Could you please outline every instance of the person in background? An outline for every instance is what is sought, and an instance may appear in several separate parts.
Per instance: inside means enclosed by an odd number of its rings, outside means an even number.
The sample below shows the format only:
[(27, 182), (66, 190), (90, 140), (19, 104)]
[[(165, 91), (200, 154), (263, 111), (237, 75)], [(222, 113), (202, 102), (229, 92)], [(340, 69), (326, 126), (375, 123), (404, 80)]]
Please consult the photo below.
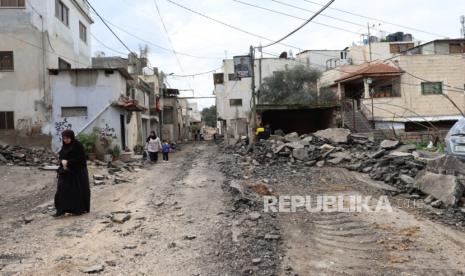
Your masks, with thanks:
[(57, 190), (54, 201), (56, 210), (56, 212), (53, 216), (57, 218), (63, 216), (67, 213), (77, 215), (81, 215), (90, 212), (90, 192), (86, 153), (82, 144), (75, 139), (74, 131), (70, 130), (65, 130), (62, 134), (62, 147), (59, 153), (59, 167), (57, 171), (58, 177)]
[(162, 146), (163, 161), (167, 162), (169, 159), (169, 154), (171, 150), (171, 145), (165, 140), (164, 139)]
[(162, 146), (160, 140), (157, 136), (154, 131), (151, 131), (150, 136), (147, 138), (146, 143), (146, 148), (148, 152), (149, 157), (151, 162), (156, 163), (158, 160), (158, 152), (161, 150)]

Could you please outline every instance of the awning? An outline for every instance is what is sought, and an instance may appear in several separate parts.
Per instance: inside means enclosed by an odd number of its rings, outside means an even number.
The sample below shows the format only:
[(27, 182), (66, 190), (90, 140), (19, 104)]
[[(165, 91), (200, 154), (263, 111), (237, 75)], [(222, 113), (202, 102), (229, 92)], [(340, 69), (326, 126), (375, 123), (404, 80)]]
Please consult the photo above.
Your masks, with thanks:
[(381, 63), (376, 63), (378, 64), (373, 64), (361, 65), (362, 68), (354, 72), (345, 75), (334, 81), (337, 83), (342, 83), (359, 79), (366, 77), (370, 77), (393, 76), (397, 76), (402, 75), (403, 71), (393, 66), (387, 64)]

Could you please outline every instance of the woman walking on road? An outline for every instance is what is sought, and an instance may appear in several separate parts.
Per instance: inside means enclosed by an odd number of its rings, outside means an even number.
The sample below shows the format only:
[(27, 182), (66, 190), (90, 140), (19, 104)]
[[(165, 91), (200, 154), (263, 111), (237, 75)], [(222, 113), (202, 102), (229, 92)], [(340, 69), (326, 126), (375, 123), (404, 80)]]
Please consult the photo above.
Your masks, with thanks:
[(157, 137), (154, 131), (151, 131), (150, 135), (147, 139), (146, 144), (146, 148), (148, 152), (150, 159), (154, 163), (158, 161), (158, 153), (162, 147), (160, 139)]
[(62, 134), (62, 139), (63, 143), (62, 148), (59, 153), (59, 159), (58, 180), (57, 191), (55, 195), (55, 203), (56, 213), (53, 217), (59, 217), (69, 213), (79, 215), (90, 212), (90, 191), (86, 155), (83, 145), (75, 139), (74, 131), (70, 130), (65, 130)]

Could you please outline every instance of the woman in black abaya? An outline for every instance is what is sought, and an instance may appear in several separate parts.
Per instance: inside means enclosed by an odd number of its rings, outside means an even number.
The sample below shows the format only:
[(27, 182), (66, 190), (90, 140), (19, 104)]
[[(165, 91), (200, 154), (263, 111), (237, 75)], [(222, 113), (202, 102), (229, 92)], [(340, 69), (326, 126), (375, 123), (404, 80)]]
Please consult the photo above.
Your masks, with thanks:
[(74, 131), (70, 130), (65, 130), (62, 134), (63, 145), (59, 153), (59, 159), (58, 180), (57, 191), (55, 197), (55, 203), (56, 213), (53, 217), (59, 217), (69, 213), (79, 215), (90, 212), (90, 191), (88, 174), (85, 151), (83, 145), (75, 139)]

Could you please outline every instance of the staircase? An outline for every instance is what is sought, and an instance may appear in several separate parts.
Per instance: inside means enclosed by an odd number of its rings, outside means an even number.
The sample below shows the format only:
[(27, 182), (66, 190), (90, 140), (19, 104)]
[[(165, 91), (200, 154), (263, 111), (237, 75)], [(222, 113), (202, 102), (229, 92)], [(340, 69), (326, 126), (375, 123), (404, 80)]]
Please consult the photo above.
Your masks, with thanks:
[(344, 113), (344, 125), (348, 128), (353, 132), (357, 132), (366, 133), (373, 132), (373, 128), (371, 124), (361, 112), (362, 111), (356, 110), (355, 113), (353, 111), (349, 111)]

